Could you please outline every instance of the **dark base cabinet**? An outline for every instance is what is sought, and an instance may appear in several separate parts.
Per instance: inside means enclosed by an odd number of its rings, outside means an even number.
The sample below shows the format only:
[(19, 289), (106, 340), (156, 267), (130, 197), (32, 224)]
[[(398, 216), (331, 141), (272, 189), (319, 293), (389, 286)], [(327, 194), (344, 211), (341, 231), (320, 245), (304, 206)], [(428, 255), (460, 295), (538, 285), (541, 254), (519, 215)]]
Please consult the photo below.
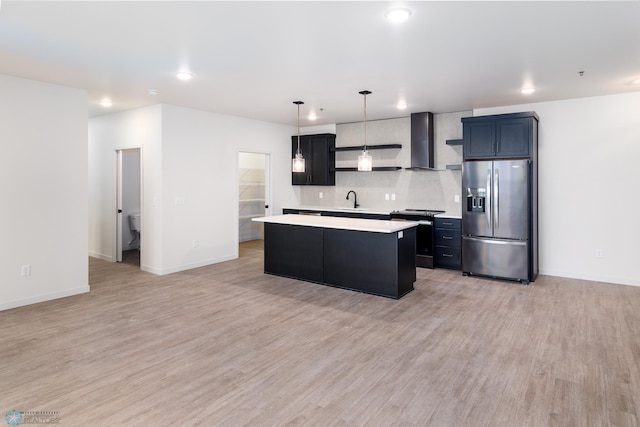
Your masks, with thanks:
[(403, 230), (403, 238), (399, 240), (396, 233), (376, 233), (330, 229), (324, 229), (324, 283), (331, 285), (394, 298), (398, 298), (413, 290), (413, 284), (416, 279), (416, 272), (415, 263), (403, 262), (409, 258), (415, 258), (415, 228)]
[(265, 272), (315, 282), (323, 282), (323, 229), (315, 227), (295, 227), (297, 232), (291, 233), (292, 226), (273, 224), (264, 224), (264, 266)]
[(415, 249), (415, 227), (403, 230), (397, 233), (380, 233), (305, 226), (264, 223), (264, 272), (342, 288), (397, 299), (411, 291), (416, 278)]
[(461, 220), (454, 218), (435, 218), (434, 249), (434, 263), (436, 268), (446, 268), (460, 270), (462, 265), (461, 248)]

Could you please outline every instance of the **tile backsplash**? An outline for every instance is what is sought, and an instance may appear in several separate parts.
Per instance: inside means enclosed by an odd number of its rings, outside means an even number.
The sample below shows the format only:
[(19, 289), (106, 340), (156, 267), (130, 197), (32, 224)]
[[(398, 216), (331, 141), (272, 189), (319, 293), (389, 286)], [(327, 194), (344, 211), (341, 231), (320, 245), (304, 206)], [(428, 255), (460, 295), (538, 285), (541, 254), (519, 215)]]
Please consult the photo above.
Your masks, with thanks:
[[(435, 167), (438, 171), (421, 171), (405, 170), (410, 164), (410, 117), (371, 121), (367, 122), (367, 145), (390, 144), (403, 144), (401, 149), (370, 150), (375, 166), (399, 166), (403, 168), (398, 171), (351, 172), (336, 172), (336, 183), (335, 187), (315, 186), (300, 186), (300, 205), (336, 207), (351, 207), (354, 199), (346, 200), (347, 191), (354, 190), (357, 194), (360, 207), (378, 211), (389, 211), (408, 208), (445, 210), (448, 214), (461, 215), (461, 203), (454, 201), (456, 195), (461, 196), (461, 170), (446, 170), (446, 164), (460, 164), (462, 159), (462, 146), (451, 146), (446, 144), (445, 140), (462, 138), (462, 127), (461, 118), (471, 116), (471, 111), (434, 114), (435, 158)], [(336, 126), (336, 147), (362, 145), (364, 141), (363, 122), (340, 124)], [(356, 167), (359, 151), (336, 152), (336, 167)], [(385, 194), (389, 194), (389, 200), (385, 200)], [(395, 200), (390, 199), (395, 193)], [(324, 197), (319, 197), (320, 191)]]

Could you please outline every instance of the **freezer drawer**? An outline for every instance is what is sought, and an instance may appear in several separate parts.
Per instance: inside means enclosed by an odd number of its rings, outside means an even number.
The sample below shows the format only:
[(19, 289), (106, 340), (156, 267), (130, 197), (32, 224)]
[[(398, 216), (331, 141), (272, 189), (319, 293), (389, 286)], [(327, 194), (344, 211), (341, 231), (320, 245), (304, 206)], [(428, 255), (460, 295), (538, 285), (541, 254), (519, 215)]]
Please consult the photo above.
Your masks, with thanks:
[(529, 276), (529, 255), (528, 241), (516, 241), (496, 239), (489, 239), (470, 237), (465, 236), (462, 240), (462, 269), (463, 273), (518, 280), (528, 283), (531, 280)]

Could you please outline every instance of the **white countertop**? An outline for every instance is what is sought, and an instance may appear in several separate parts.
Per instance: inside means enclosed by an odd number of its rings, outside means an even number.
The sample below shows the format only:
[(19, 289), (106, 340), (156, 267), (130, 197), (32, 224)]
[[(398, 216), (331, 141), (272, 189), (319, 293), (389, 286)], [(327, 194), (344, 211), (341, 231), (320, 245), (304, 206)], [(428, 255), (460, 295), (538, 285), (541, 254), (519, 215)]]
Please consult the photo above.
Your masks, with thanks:
[[(309, 211), (316, 211), (321, 212), (325, 211), (330, 212), (346, 212), (365, 213), (370, 214), (389, 215), (391, 211), (384, 211), (376, 210), (365, 208), (329, 207), (325, 206), (286, 206), (282, 209), (289, 209)], [(436, 217), (441, 218), (462, 219), (461, 214), (447, 212), (435, 215)]]
[(443, 214), (439, 214), (435, 215), (435, 217), (440, 218), (456, 219), (460, 219), (462, 218), (461, 215), (450, 214), (446, 213), (441, 213)]
[(305, 215), (278, 215), (266, 217), (254, 218), (251, 220), (257, 222), (269, 223), (327, 228), (339, 229), (357, 231), (385, 233), (394, 233), (409, 228), (416, 227), (419, 223), (412, 221), (397, 221), (377, 220), (353, 218)]
[(365, 213), (370, 214), (389, 215), (390, 211), (379, 211), (366, 208), (337, 207), (317, 206), (298, 206), (294, 207), (290, 206), (284, 206), (283, 209), (289, 209), (311, 211), (316, 211), (320, 212), (324, 211), (331, 212), (346, 212)]

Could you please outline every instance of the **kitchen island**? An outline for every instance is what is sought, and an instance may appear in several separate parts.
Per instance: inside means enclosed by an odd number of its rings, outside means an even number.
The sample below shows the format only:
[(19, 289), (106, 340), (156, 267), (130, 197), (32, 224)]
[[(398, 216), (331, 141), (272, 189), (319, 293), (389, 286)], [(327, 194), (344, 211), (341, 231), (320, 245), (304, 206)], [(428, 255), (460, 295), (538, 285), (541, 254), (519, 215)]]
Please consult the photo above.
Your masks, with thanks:
[(398, 299), (412, 290), (416, 277), (416, 223), (410, 222), (301, 215), (280, 215), (252, 219), (264, 223), (264, 273), (282, 276)]

